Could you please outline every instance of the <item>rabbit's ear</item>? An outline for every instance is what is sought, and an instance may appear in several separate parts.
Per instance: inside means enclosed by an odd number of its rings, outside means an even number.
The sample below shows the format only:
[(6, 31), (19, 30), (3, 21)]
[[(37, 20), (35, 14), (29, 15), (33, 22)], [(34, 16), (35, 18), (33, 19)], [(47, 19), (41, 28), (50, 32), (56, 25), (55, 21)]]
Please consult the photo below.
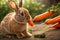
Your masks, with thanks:
[(18, 8), (15, 2), (14, 2), (10, 0), (8, 0), (8, 2), (10, 6), (13, 10), (16, 10)]
[(19, 7), (22, 7), (22, 0), (20, 0), (19, 3)]

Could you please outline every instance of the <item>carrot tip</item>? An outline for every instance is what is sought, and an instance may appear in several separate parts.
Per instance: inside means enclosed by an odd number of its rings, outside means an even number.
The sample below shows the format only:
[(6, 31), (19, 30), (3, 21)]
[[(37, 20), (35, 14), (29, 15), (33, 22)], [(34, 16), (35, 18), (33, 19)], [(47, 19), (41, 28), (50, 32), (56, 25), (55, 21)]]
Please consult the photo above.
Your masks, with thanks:
[(29, 19), (28, 24), (33, 27), (34, 25), (33, 21), (31, 19), (30, 21)]

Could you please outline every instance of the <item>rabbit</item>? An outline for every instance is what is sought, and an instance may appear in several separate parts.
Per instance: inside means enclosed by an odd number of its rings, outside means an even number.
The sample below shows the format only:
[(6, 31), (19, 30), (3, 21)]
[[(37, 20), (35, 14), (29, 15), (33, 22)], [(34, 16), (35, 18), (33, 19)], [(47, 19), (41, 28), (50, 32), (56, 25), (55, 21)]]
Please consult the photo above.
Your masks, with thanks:
[(1, 33), (7, 36), (7, 35), (10, 36), (9, 34), (14, 34), (18, 37), (17, 38), (30, 37), (33, 35), (28, 32), (28, 28), (27, 24), (29, 20), (31, 20), (32, 17), (31, 16), (29, 13), (29, 11), (22, 6), (22, 0), (19, 0), (19, 5), (17, 7), (16, 3), (10, 0), (8, 0), (8, 3), (12, 10), (14, 10), (14, 12), (8, 13), (3, 19), (0, 24), (0, 29)]

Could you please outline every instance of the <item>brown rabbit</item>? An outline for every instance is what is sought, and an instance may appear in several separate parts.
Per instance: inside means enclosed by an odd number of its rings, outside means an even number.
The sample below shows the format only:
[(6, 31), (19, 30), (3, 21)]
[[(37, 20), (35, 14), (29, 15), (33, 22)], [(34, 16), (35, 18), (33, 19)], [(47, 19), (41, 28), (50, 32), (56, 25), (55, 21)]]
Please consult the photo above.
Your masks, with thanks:
[(33, 36), (28, 32), (27, 23), (29, 19), (30, 21), (31, 17), (28, 10), (22, 7), (22, 0), (20, 0), (19, 5), (18, 7), (16, 4), (16, 3), (10, 0), (8, 0), (8, 3), (10, 6), (14, 11), (15, 12), (9, 13), (7, 14), (1, 22), (0, 26), (1, 32), (2, 33), (5, 35), (12, 34), (13, 34), (17, 35), (18, 38), (28, 37)]

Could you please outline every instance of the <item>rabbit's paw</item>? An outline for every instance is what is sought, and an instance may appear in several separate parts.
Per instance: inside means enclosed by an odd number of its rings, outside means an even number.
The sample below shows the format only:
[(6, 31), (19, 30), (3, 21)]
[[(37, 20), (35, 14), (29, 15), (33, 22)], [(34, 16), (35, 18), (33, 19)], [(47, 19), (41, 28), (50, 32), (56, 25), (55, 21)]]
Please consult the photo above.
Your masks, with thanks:
[(26, 32), (24, 33), (25, 37), (32, 37), (32, 34), (28, 32)]
[(26, 36), (28, 37), (32, 37), (32, 34), (28, 32)]
[(23, 37), (22, 33), (18, 33), (16, 34), (19, 39), (23, 38)]

